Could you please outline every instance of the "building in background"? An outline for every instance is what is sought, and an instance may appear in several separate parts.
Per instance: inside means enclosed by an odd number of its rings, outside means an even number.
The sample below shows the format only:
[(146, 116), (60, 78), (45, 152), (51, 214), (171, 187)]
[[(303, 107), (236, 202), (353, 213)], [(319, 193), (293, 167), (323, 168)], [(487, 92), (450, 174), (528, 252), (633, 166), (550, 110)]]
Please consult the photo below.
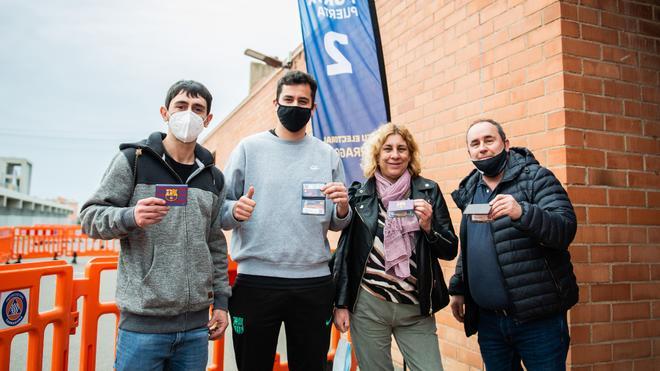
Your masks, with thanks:
[(0, 157), (0, 226), (11, 226), (45, 224), (76, 224), (76, 205), (74, 208), (70, 201), (64, 202), (42, 200), (29, 194), (32, 171), (32, 164), (26, 159), (6, 157)]
[(32, 164), (27, 159), (7, 157), (0, 157), (0, 187), (26, 194), (30, 194), (30, 184), (32, 169)]
[[(571, 337), (570, 370), (660, 370), (660, 138), (660, 5), (657, 1), (611, 0), (515, 0), (419, 1), (375, 0), (379, 22), (393, 121), (409, 126), (420, 144), (423, 160), (423, 175), (440, 183), (458, 231), (460, 213), (448, 195), (471, 169), (464, 138), (467, 127), (474, 119), (488, 117), (503, 123), (512, 145), (530, 147), (541, 164), (551, 169), (563, 183), (574, 204), (579, 223), (578, 233), (570, 249), (580, 288), (580, 302), (569, 313)], [(286, 71), (277, 69), (254, 86), (248, 97), (205, 138), (204, 145), (215, 152), (217, 164), (222, 168), (235, 144), (245, 136), (275, 127), (277, 116), (273, 102), (276, 82)], [(443, 360), (446, 370), (471, 370), (483, 368), (476, 337), (465, 338), (462, 325), (454, 320), (448, 308), (435, 315)], [(293, 69), (306, 70), (303, 52), (300, 47), (292, 56)], [(452, 277), (455, 262), (443, 262), (444, 278)], [(401, 363), (401, 357), (396, 351), (393, 356)]]

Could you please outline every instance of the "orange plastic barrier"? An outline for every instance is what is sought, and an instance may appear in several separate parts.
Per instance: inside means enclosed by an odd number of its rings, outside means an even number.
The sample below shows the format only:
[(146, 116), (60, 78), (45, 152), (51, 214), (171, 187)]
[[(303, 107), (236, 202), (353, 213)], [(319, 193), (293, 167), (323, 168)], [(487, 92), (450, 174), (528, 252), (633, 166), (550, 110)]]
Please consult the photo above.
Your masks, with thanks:
[[(41, 371), (42, 365), (45, 329), (49, 324), (53, 323), (53, 333), (52, 370), (63, 371), (68, 369), (69, 337), (80, 324), (81, 337), (79, 371), (94, 371), (96, 367), (97, 325), (100, 317), (105, 314), (114, 314), (118, 317), (118, 310), (114, 302), (100, 302), (99, 295), (101, 273), (106, 270), (116, 270), (118, 260), (114, 257), (100, 257), (92, 259), (87, 265), (84, 278), (73, 280), (73, 267), (64, 261), (50, 261), (5, 265), (0, 266), (0, 292), (10, 292), (20, 290), (29, 290), (27, 301), (27, 321), (14, 327), (0, 328), (0, 371), (9, 371), (11, 346), (12, 341), (15, 336), (22, 333), (28, 333), (28, 356), (27, 371)], [(38, 313), (41, 276), (56, 275), (56, 296), (55, 305), (52, 310), (42, 313)], [(218, 354), (218, 349), (223, 353), (224, 349), (224, 339), (219, 339), (214, 346), (213, 359), (220, 359), (208, 370), (223, 371), (223, 354)], [(79, 297), (83, 297), (83, 315), (80, 322), (77, 301)], [(17, 315), (25, 312), (25, 308), (21, 307)]]
[(89, 238), (86, 234), (82, 233), (80, 226), (71, 226), (64, 229), (66, 238), (66, 250), (64, 253), (68, 256), (95, 256), (117, 256), (120, 250), (120, 240), (102, 240)]
[(82, 232), (80, 226), (74, 225), (36, 225), (34, 226), (24, 226), (10, 227), (13, 231), (13, 248), (12, 259), (26, 259), (52, 257), (55, 258), (65, 256), (117, 256), (120, 249), (120, 245), (119, 240), (102, 240), (92, 239)]
[[(79, 297), (83, 297), (82, 308), (83, 312), (81, 332), (79, 370), (96, 370), (97, 324), (101, 316), (105, 314), (114, 314), (116, 317), (116, 327), (118, 324), (119, 312), (117, 307), (114, 302), (109, 302), (101, 303), (99, 299), (101, 273), (106, 270), (117, 270), (117, 259), (113, 257), (102, 257), (93, 259), (86, 265), (84, 278), (74, 280), (74, 286), (71, 310), (77, 327), (78, 321), (77, 301)], [(75, 328), (73, 328), (71, 333), (75, 333)]]
[[(53, 335), (52, 366), (53, 370), (66, 370), (68, 365), (69, 333), (73, 325), (73, 318), (70, 311), (73, 291), (73, 270), (72, 266), (63, 261), (47, 261), (19, 264), (21, 265), (0, 265), (0, 292), (6, 293), (10, 291), (9, 297), (19, 290), (29, 290), (27, 297), (11, 301), (6, 299), (7, 295), (1, 298), (3, 312), (8, 313), (14, 319), (20, 319), (22, 315), (27, 317), (27, 322), (0, 330), (0, 371), (8, 371), (10, 363), (10, 353), (12, 340), (17, 334), (28, 333), (27, 371), (39, 371), (42, 367), (44, 336), (45, 329), (49, 324), (53, 324)], [(57, 288), (54, 309), (39, 314), (39, 298), (41, 277), (55, 275)]]
[(14, 234), (14, 229), (11, 227), (0, 227), (0, 264), (8, 262), (12, 259), (13, 250)]
[[(83, 278), (73, 278), (73, 267), (64, 261), (48, 261), (6, 265), (0, 265), (0, 293), (4, 294), (0, 299), (3, 314), (17, 321), (13, 327), (0, 328), (0, 371), (9, 371), (11, 344), (14, 337), (22, 333), (28, 333), (28, 356), (27, 371), (41, 371), (42, 365), (45, 329), (48, 325), (53, 324), (52, 353), (51, 364), (53, 370), (59, 371), (68, 369), (69, 337), (79, 326), (81, 333), (79, 371), (92, 371), (96, 369), (97, 331), (99, 318), (106, 314), (114, 314), (118, 325), (119, 312), (114, 302), (101, 302), (99, 296), (102, 271), (117, 269), (117, 257), (98, 257), (88, 261)], [(46, 312), (38, 313), (41, 277), (56, 275), (56, 295), (54, 308)], [(224, 371), (224, 337), (214, 342), (209, 371)], [(327, 359), (333, 361), (340, 335), (333, 325), (332, 331), (331, 348)], [(281, 362), (277, 354), (273, 370), (281, 371), (288, 370), (288, 362)], [(230, 260), (229, 269), (230, 283), (233, 284), (236, 276), (236, 263)], [(77, 303), (81, 296), (83, 315), (80, 319)], [(357, 364), (353, 354), (353, 365), (351, 370), (356, 370)]]
[[(224, 345), (225, 347), (224, 334), (223, 337), (215, 341), (212, 348), (212, 354), (210, 355), (211, 363), (208, 367), (206, 371), (223, 371), (224, 367)], [(228, 255), (228, 272), (229, 284), (233, 285), (235, 281), (237, 273), (237, 264)]]
[(14, 254), (16, 257), (29, 258), (34, 258), (55, 257), (62, 254), (64, 242), (64, 231), (60, 228), (56, 226), (32, 226), (28, 227), (15, 227)]

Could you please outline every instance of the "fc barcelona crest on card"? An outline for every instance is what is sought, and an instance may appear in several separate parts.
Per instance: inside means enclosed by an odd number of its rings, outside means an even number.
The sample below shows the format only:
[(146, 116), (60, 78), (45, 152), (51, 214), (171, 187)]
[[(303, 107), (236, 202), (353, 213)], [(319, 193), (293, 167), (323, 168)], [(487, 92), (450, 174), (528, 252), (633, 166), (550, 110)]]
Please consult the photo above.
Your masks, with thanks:
[(174, 188), (170, 188), (172, 189), (166, 189), (165, 198), (167, 201), (174, 202), (178, 199), (178, 189)]
[(162, 199), (166, 201), (166, 205), (171, 206), (185, 206), (187, 202), (188, 185), (172, 184), (157, 184), (155, 197)]

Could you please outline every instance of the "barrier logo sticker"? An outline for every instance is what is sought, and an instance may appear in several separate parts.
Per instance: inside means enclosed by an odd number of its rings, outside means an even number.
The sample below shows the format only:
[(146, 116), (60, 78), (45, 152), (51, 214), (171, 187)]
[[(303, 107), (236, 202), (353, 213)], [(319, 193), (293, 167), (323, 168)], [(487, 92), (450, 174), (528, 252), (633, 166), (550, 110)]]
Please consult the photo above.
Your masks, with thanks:
[(19, 325), (27, 318), (28, 306), (29, 290), (5, 292), (0, 294), (0, 297), (2, 301), (2, 308), (1, 306), (3, 324), (0, 324), (0, 328), (13, 327)]

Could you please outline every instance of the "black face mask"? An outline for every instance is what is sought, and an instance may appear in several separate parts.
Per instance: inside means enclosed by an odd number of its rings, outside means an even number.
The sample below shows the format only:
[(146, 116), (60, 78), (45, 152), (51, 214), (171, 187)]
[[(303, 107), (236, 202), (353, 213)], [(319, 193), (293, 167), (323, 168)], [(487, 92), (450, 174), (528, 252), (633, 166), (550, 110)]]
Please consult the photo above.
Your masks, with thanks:
[(486, 176), (490, 177), (494, 177), (501, 173), (505, 168), (508, 156), (508, 153), (504, 148), (499, 154), (490, 158), (482, 160), (473, 160), (472, 162), (479, 172)]
[(311, 108), (307, 108), (295, 106), (286, 106), (278, 105), (277, 113), (279, 119), (282, 124), (288, 131), (293, 132), (297, 132), (304, 128), (311, 116)]

